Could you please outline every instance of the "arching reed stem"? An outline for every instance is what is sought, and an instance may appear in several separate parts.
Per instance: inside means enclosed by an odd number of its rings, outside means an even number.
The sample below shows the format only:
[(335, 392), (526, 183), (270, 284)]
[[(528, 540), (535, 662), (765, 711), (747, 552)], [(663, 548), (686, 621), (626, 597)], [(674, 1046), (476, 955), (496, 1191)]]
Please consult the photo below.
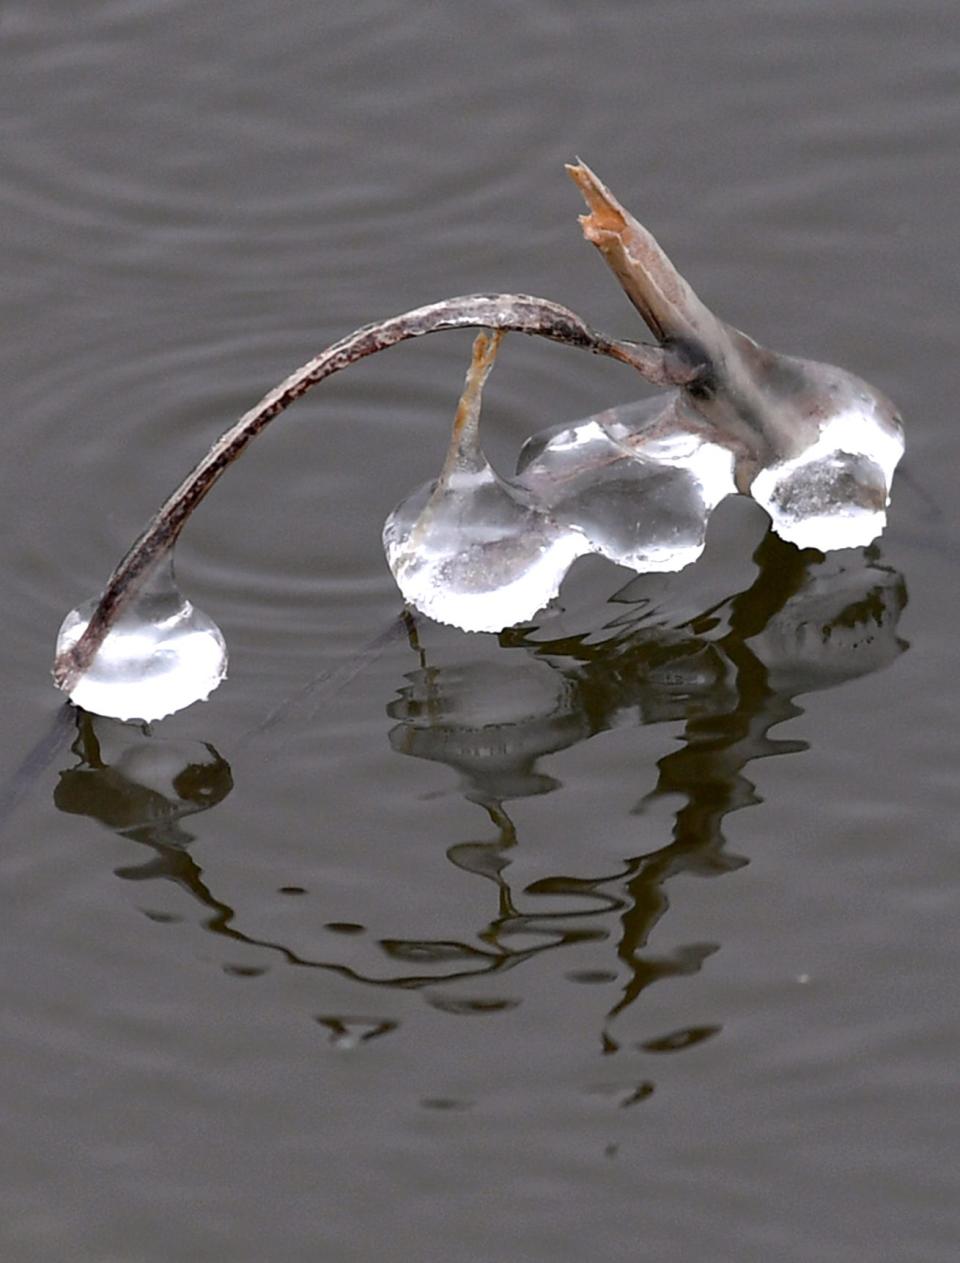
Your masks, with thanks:
[(442, 330), (479, 327), (526, 333), (614, 358), (637, 369), (646, 380), (657, 385), (683, 385), (697, 372), (664, 348), (613, 339), (590, 328), (578, 315), (561, 305), (536, 297), (512, 294), (476, 294), (443, 300), (364, 327), (337, 341), (274, 388), (227, 430), (167, 499), (113, 571), (82, 637), (55, 660), (53, 675), (60, 688), (69, 693), (88, 668), (120, 611), (138, 590), (139, 582), (174, 545), (189, 516), (223, 473), (265, 426), (312, 386), (368, 356), (406, 340)]

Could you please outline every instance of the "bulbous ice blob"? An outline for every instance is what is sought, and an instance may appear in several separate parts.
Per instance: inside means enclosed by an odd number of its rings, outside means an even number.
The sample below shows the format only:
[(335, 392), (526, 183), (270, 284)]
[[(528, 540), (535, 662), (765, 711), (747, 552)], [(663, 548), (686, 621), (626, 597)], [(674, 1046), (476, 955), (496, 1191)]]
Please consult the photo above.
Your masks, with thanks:
[(446, 458), (439, 480), (424, 486), (400, 504), (388, 518), (382, 535), (388, 563), (406, 601), (429, 617), (468, 631), (497, 631), (528, 618), (554, 598), (569, 567), (588, 547), (582, 535), (559, 524), (518, 483), (501, 479), (489, 465), (479, 445), (479, 418), (483, 385), (495, 359), (500, 336), (478, 335)]
[[(175, 582), (172, 552), (167, 552), (121, 610), (89, 666), (68, 695), (73, 703), (97, 714), (123, 720), (156, 721), (208, 696), (226, 675), (227, 653), (223, 637), (217, 625), (182, 594)], [(96, 598), (71, 611), (63, 621), (57, 638), (57, 655), (72, 647), (81, 637), (98, 602)]]
[(673, 378), (681, 387), (672, 395), (600, 414), (576, 425), (535, 436), (524, 446), (513, 481), (498, 479), (481, 454), (476, 436), (480, 386), (487, 370), (474, 361), (442, 479), (402, 506), (388, 523), (384, 543), (404, 595), (426, 614), (465, 628), (494, 630), (528, 616), (556, 592), (565, 569), (579, 552), (595, 552), (640, 572), (680, 570), (702, 554), (710, 513), (731, 492), (749, 493), (766, 509), (778, 534), (801, 547), (837, 549), (868, 544), (883, 530), (893, 472), (903, 450), (901, 423), (889, 399), (843, 369), (770, 352), (710, 312), (649, 234), (586, 167), (580, 164), (569, 169), (591, 208), (581, 221), (586, 237), (597, 246), (665, 351), (686, 371)]
[(851, 411), (838, 415), (826, 423), (815, 442), (795, 458), (773, 463), (756, 475), (749, 491), (769, 514), (775, 531), (783, 538), (802, 548), (811, 547), (824, 551), (865, 546), (879, 536), (885, 527), (893, 473), (905, 447), (901, 435), (880, 425), (864, 411)]
[(581, 536), (564, 530), (489, 470), (489, 474), (428, 484), (402, 503), (388, 518), (383, 537), (387, 560), (405, 600), (432, 619), (469, 631), (496, 631), (529, 618), (556, 596), (563, 578), (574, 560), (589, 549)]
[(708, 518), (720, 500), (737, 490), (733, 477), (734, 457), (730, 450), (712, 441), (703, 426), (686, 428), (677, 405), (665, 424), (661, 403), (654, 424), (638, 428), (629, 426), (650, 413), (649, 404), (624, 410), (614, 409), (566, 429), (531, 439), (522, 451), (518, 465), (519, 481), (562, 523), (582, 533), (591, 549), (614, 562), (641, 571), (677, 571), (695, 561), (703, 551)]

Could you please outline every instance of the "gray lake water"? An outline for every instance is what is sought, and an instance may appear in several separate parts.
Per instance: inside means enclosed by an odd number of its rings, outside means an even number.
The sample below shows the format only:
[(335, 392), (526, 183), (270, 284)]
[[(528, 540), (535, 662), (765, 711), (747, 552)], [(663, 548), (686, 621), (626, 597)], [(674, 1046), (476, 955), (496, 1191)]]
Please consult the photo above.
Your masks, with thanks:
[[(732, 0), (728, 3), (318, 4), (302, 0), (5, 0), (0, 7), (4, 418), (2, 484), (4, 766), (0, 1256), (6, 1261), (709, 1260), (713, 1263), (951, 1263), (958, 1255), (958, 719), (957, 313), (960, 308), (960, 9), (948, 0)], [(609, 332), (642, 337), (638, 322), (575, 222), (580, 202), (561, 165), (579, 152), (648, 225), (719, 314), (777, 349), (844, 365), (895, 397), (905, 417), (909, 450), (880, 545), (822, 560), (777, 542), (746, 500), (719, 509), (703, 560), (680, 576), (637, 579), (602, 562), (578, 563), (554, 612), (500, 639), (420, 625), (418, 648), (396, 624), (399, 601), (379, 546), (383, 516), (440, 463), (471, 340), (464, 332), (396, 349), (321, 387), (261, 438), (190, 522), (177, 558), (185, 589), (226, 631), (232, 674), (210, 701), (145, 731), (60, 709), (48, 675), (55, 631), (66, 610), (94, 593), (153, 509), (221, 430), (292, 368), (353, 326), (449, 294), (508, 288), (557, 298)], [(636, 397), (637, 379), (624, 367), (515, 336), (489, 385), (483, 431), (492, 460), (505, 470), (528, 433)]]

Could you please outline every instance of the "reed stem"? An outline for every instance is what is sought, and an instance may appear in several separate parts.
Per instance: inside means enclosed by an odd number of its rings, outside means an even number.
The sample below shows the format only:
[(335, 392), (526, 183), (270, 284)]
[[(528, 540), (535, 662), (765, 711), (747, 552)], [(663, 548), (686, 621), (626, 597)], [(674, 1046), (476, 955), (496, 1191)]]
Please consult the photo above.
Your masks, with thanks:
[(545, 299), (515, 294), (477, 294), (442, 300), (360, 328), (331, 345), (275, 387), (233, 425), (213, 445), (159, 509), (113, 571), (85, 631), (74, 645), (57, 656), (52, 673), (58, 686), (69, 694), (91, 663), (121, 610), (135, 595), (143, 579), (174, 546), (185, 523), (228, 466), (269, 423), (311, 387), (368, 356), (409, 339), (444, 330), (477, 327), (525, 333), (613, 358), (636, 368), (647, 381), (657, 385), (684, 385), (696, 374), (668, 349), (615, 339), (594, 330), (571, 310)]

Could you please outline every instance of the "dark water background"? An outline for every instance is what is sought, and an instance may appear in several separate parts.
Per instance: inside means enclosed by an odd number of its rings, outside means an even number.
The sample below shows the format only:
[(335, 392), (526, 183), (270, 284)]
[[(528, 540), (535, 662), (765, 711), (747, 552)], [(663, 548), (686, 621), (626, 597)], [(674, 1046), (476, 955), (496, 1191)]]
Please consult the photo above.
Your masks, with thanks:
[[(908, 461), (880, 547), (820, 564), (769, 538), (746, 502), (723, 506), (702, 563), (676, 578), (637, 581), (598, 562), (572, 574), (559, 612), (501, 641), (423, 627), (422, 654), (388, 633), (358, 665), (355, 652), (389, 627), (399, 604), (379, 546), (380, 522), (396, 500), (438, 468), (470, 341), (450, 334), (375, 359), (307, 397), (232, 470), (187, 530), (178, 564), (186, 589), (226, 630), (232, 676), (210, 702), (143, 732), (76, 716), (50, 765), (23, 778), (3, 831), (0, 1255), (4, 1260), (663, 1260), (944, 1263), (958, 1254), (957, 781), (957, 374), (960, 10), (947, 0), (733, 0), (729, 3), (319, 4), (301, 0), (6, 0), (0, 7), (4, 427), (2, 477), (3, 764), (10, 773), (55, 719), (48, 668), (58, 619), (98, 587), (148, 514), (219, 431), (285, 373), (354, 325), (448, 294), (503, 288), (553, 296), (609, 331), (638, 334), (633, 315), (574, 222), (579, 203), (561, 162), (580, 152), (655, 232), (718, 312), (776, 348), (845, 365), (891, 393), (907, 418)], [(627, 369), (514, 337), (487, 392), (485, 440), (503, 468), (529, 432), (635, 396)]]

